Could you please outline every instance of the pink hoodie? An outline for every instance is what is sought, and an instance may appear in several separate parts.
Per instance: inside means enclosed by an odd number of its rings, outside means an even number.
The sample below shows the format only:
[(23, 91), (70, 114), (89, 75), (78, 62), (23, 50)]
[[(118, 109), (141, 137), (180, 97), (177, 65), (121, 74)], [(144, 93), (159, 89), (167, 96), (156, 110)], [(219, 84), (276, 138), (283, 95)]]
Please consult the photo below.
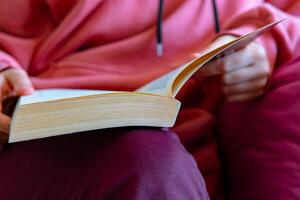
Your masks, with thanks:
[[(165, 5), (163, 38), (164, 36), (165, 53), (163, 58), (156, 57), (155, 50), (155, 30), (158, 1), (146, 0), (63, 0), (33, 0), (13, 1), (0, 0), (0, 64), (23, 68), (29, 73), (36, 88), (62, 87), (67, 88), (85, 88), (119, 90), (131, 90), (180, 65), (190, 59), (192, 54), (202, 49), (215, 37), (211, 1), (207, 0), (166, 0)], [(294, 7), (299, 5), (298, 1), (290, 1), (284, 4), (279, 0), (270, 3), (260, 0), (217, 0), (220, 14), (222, 30), (236, 34), (243, 34), (269, 22), (287, 17), (287, 20), (275, 28), (272, 32), (261, 39), (268, 51), (271, 63), (281, 63), (288, 60), (295, 54), (300, 36), (300, 18), (288, 14), (280, 10), (271, 3), (275, 3), (291, 12)]]
[[(156, 56), (155, 45), (156, 20), (158, 5), (158, 1), (152, 0), (11, 0), (0, 0), (0, 66), (4, 67), (8, 65), (26, 70), (30, 76), (35, 88), (82, 88), (116, 90), (133, 90), (151, 80), (179, 66), (190, 59), (193, 54), (202, 50), (215, 38), (211, 0), (166, 0), (163, 24), (164, 56), (160, 58)], [(272, 66), (277, 66), (289, 60), (296, 55), (300, 45), (300, 19), (299, 15), (300, 5), (299, 0), (217, 0), (219, 10), (221, 26), (224, 33), (242, 35), (273, 21), (287, 17), (285, 21), (259, 39), (266, 49)], [(212, 94), (208, 99), (198, 92), (199, 85), (192, 79), (179, 96), (184, 103), (175, 129), (184, 144), (196, 159), (207, 181), (208, 190), (211, 194), (215, 189), (216, 183), (214, 175), (218, 173), (219, 168), (214, 143), (210, 142), (196, 145), (195, 141), (204, 140), (211, 137), (204, 136), (213, 128), (214, 118), (207, 110), (213, 110), (213, 102), (218, 98)]]

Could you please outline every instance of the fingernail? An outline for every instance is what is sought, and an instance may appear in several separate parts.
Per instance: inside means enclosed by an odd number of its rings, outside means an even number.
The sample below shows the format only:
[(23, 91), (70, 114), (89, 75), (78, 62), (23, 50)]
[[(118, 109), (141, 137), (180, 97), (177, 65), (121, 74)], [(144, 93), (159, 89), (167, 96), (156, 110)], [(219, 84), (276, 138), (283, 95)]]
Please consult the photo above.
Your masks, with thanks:
[(24, 86), (18, 89), (18, 94), (21, 95), (31, 95), (34, 91), (33, 87), (31, 86)]

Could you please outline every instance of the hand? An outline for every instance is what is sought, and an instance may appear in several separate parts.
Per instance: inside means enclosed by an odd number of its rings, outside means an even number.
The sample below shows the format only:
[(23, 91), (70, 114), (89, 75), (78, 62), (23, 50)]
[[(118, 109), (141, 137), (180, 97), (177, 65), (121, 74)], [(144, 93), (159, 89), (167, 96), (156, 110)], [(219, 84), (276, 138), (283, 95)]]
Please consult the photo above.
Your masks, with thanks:
[[(257, 43), (251, 42), (247, 47), (222, 58), (216, 60), (208, 64), (204, 67), (200, 69), (197, 75), (202, 78), (217, 75), (222, 75), (222, 90), (225, 95), (226, 99), (231, 102), (236, 102), (248, 100), (255, 98), (263, 94), (269, 79), (271, 75), (271, 68), (264, 47)], [(226, 35), (220, 37), (209, 46), (205, 51), (208, 51), (224, 44), (236, 38), (232, 36)]]
[(4, 71), (0, 73), (0, 102), (1, 100), (0, 107), (0, 152), (6, 140), (7, 142), (9, 128), (11, 119), (10, 118), (10, 117), (4, 114), (3, 113), (2, 103), (6, 98), (14, 96), (23, 96), (32, 94), (34, 90), (32, 85), (26, 72), (20, 69), (16, 69), (12, 68)]

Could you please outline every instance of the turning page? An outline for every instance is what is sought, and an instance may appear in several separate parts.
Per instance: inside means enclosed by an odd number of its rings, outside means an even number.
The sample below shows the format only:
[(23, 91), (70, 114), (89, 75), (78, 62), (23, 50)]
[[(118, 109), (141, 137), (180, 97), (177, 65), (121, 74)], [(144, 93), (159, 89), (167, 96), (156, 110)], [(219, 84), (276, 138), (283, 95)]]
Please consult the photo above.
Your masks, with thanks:
[(205, 64), (217, 58), (220, 58), (224, 56), (228, 55), (245, 47), (246, 46), (266, 31), (284, 20), (280, 20), (269, 24), (250, 33), (240, 37), (201, 56), (182, 66), (172, 71), (136, 90), (136, 92), (142, 92), (155, 94), (169, 97), (174, 98), (183, 86), (193, 74), (195, 74), (201, 67), (205, 67)]

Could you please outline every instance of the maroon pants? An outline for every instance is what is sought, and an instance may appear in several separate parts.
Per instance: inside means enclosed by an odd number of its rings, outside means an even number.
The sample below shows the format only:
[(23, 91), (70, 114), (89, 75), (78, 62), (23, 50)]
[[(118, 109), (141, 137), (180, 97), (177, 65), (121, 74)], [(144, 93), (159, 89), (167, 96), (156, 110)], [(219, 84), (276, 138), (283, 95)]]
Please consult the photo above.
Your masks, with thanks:
[(228, 199), (235, 200), (300, 200), (300, 58), (281, 66), (274, 71), (271, 87), (264, 97), (251, 101), (236, 103), (227, 103), (222, 107), (219, 117), (219, 127), (221, 131), (220, 138), (220, 145), (227, 178), (226, 184), (228, 195)]
[(53, 200), (78, 199), (90, 200), (103, 199), (158, 200), (162, 199), (179, 200), (204, 200), (209, 199), (205, 188), (205, 184), (193, 158), (183, 147), (175, 134), (167, 131), (144, 129), (110, 129), (106, 130), (95, 131), (24, 142), (7, 145), (0, 154), (0, 200), (17, 200), (28, 199), (33, 200), (45, 199)]

